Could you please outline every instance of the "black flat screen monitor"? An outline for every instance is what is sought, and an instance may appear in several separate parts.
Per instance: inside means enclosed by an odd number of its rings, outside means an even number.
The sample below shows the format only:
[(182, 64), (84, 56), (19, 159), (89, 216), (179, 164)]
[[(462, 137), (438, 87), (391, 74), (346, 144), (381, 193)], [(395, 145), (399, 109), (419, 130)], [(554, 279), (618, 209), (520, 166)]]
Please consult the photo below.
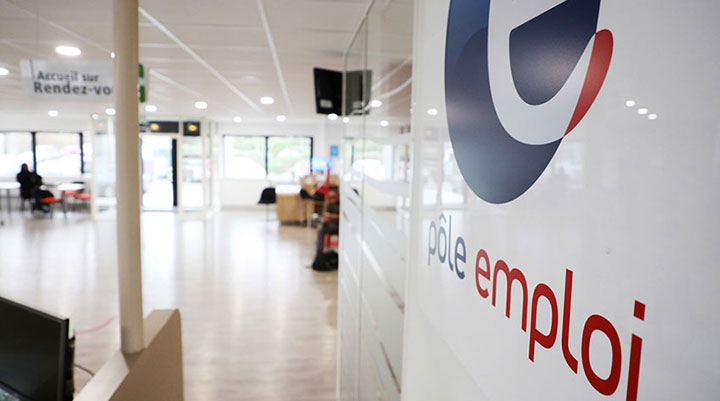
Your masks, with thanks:
[(342, 72), (318, 68), (314, 68), (314, 79), (316, 106), (316, 112), (319, 114), (331, 114), (342, 115), (342, 81), (343, 77)]
[(347, 71), (345, 77), (345, 115), (364, 115), (369, 114), (370, 109), (369, 104), (372, 94), (371, 86), (372, 78), (372, 70), (361, 70), (357, 71)]
[(1, 394), (9, 399), (40, 401), (61, 401), (72, 397), (72, 369), (67, 366), (73, 359), (69, 337), (69, 320), (53, 316), (0, 297), (0, 384)]

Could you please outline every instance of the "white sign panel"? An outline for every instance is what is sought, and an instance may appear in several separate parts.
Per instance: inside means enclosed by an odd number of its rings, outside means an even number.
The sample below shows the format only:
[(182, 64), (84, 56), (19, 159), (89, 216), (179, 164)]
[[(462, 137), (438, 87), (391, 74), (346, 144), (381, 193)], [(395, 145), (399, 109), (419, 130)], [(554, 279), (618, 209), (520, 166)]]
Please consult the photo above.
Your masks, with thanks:
[(456, 401), (697, 400), (720, 400), (720, 272), (717, 249), (720, 242), (720, 80), (716, 79), (720, 55), (710, 43), (720, 35), (718, 1), (528, 0), (418, 0), (413, 86), (415, 148), (413, 244), (408, 276), (403, 371), (403, 399)]
[(21, 65), (22, 74), (29, 96), (36, 99), (44, 99), (78, 101), (109, 102), (113, 101), (113, 67), (111, 61), (65, 61), (43, 60), (22, 60)]

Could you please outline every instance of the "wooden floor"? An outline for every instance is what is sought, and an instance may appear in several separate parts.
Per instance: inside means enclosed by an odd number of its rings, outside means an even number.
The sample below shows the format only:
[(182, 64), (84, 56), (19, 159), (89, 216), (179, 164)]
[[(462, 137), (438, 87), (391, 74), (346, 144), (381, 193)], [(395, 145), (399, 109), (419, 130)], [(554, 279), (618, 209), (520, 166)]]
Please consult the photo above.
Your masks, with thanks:
[[(152, 309), (180, 308), (183, 322), (185, 392), (187, 400), (273, 400), (314, 401), (335, 400), (337, 284), (337, 273), (317, 273), (308, 268), (314, 253), (314, 231), (298, 226), (281, 226), (274, 220), (267, 222), (264, 212), (221, 212), (204, 221), (189, 215), (180, 219), (173, 213), (146, 213), (143, 217), (143, 286), (145, 315)], [(52, 313), (69, 317), (77, 335), (76, 362), (95, 372), (119, 346), (119, 338), (114, 221), (108, 217), (92, 223), (85, 215), (68, 214), (66, 219), (59, 212), (53, 219), (14, 215), (0, 229), (0, 295)], [(76, 385), (80, 387), (89, 380), (87, 374), (75, 369)]]

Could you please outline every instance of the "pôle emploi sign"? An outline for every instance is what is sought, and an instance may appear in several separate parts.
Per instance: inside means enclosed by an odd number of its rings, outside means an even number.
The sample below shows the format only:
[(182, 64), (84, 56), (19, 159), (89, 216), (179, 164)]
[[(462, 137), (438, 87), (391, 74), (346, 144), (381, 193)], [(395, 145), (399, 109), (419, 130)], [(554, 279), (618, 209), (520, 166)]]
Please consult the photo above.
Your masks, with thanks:
[(111, 61), (65, 61), (43, 60), (22, 60), (21, 65), (22, 75), (30, 97), (42, 99), (109, 102), (113, 101), (113, 67)]

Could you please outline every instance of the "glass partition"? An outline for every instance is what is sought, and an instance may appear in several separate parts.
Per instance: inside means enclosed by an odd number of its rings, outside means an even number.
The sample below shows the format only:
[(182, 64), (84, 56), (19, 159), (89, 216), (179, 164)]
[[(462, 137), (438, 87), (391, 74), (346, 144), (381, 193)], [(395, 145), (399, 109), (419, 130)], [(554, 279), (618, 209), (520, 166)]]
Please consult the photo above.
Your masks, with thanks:
[[(370, 399), (400, 400), (402, 389), (402, 358), (406, 261), (409, 238), (410, 182), (413, 152), (410, 128), (411, 110), (413, 2), (395, 2), (373, 3), (346, 53), (345, 64), (345, 101), (347, 118), (344, 125), (342, 165), (342, 184), (339, 285), (340, 289), (340, 330), (339, 393), (341, 401), (350, 401)], [(358, 87), (358, 71), (362, 72), (362, 81)]]
[(182, 202), (184, 207), (194, 209), (201, 208), (203, 204), (203, 185), (202, 146), (201, 137), (184, 137), (182, 143), (182, 166), (183, 172), (182, 176), (183, 180), (182, 189)]

